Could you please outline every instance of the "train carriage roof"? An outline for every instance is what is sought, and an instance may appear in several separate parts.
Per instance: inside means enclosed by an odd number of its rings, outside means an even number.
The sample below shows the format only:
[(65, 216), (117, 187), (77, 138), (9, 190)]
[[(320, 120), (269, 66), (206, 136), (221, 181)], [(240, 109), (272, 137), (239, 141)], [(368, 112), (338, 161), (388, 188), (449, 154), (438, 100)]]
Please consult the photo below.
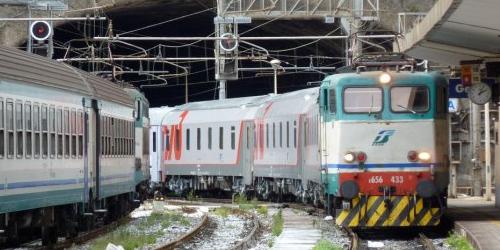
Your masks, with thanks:
[(77, 69), (69, 65), (36, 55), (19, 50), (0, 46), (0, 80), (7, 80), (19, 82), (36, 84), (72, 92), (102, 100), (109, 101), (129, 106), (133, 106), (133, 101), (129, 95), (119, 86), (114, 83), (92, 75), (87, 72)]

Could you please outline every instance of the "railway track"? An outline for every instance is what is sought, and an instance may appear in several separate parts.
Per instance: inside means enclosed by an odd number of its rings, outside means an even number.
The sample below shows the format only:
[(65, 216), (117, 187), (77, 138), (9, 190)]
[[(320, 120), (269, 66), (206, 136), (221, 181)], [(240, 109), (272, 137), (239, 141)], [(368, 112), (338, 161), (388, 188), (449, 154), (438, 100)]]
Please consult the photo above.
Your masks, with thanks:
[[(394, 246), (398, 249), (411, 249), (432, 250), (436, 250), (436, 248), (431, 239), (430, 239), (423, 233), (419, 233), (417, 237), (410, 239), (396, 239), (391, 242), (391, 240), (385, 240), (392, 243), (390, 249), (395, 249)], [(362, 237), (357, 233), (349, 229), (345, 229), (348, 233), (351, 239), (351, 244), (349, 250), (362, 250), (369, 249), (369, 238)]]

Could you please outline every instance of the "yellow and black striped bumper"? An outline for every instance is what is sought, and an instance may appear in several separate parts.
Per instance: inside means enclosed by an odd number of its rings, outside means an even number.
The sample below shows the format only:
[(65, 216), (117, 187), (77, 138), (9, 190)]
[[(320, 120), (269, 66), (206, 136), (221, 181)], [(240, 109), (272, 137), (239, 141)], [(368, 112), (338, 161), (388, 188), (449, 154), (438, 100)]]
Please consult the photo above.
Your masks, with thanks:
[(424, 202), (423, 198), (415, 198), (412, 196), (395, 196), (387, 199), (391, 202), (384, 202), (384, 196), (370, 196), (368, 197), (360, 197), (352, 199), (351, 209), (343, 210), (337, 215), (336, 224), (345, 227), (398, 227), (421, 226), (437, 226), (440, 222), (440, 217), (441, 213), (440, 208), (431, 208), (428, 206), (424, 206)]

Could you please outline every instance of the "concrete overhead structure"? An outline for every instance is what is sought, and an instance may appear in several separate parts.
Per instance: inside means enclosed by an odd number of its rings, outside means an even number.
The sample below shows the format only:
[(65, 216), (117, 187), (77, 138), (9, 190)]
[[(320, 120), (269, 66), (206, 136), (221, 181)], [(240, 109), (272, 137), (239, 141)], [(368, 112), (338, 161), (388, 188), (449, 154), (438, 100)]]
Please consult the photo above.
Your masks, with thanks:
[[(404, 37), (397, 40), (399, 44), (400, 51), (417, 58), (425, 59), (445, 65), (459, 65), (462, 60), (473, 60), (491, 58), (500, 58), (500, 15), (498, 15), (498, 11), (500, 4), (499, 0), (439, 0), (420, 23), (416, 24)], [(398, 50), (398, 44), (394, 43), (394, 50)]]

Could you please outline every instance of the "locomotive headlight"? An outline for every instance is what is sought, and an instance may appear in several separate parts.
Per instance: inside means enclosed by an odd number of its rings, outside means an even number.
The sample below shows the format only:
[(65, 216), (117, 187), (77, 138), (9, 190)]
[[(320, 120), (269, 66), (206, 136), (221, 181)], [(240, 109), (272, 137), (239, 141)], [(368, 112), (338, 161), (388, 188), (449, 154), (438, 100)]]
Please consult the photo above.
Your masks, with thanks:
[(356, 157), (354, 153), (352, 152), (347, 152), (344, 156), (344, 161), (348, 163), (350, 163), (354, 162), (354, 161)]
[(420, 152), (418, 155), (419, 160), (422, 161), (429, 161), (431, 158), (431, 154), (426, 152)]
[(379, 82), (382, 84), (386, 84), (390, 82), (391, 80), (391, 76), (387, 73), (382, 73), (379, 77)]

